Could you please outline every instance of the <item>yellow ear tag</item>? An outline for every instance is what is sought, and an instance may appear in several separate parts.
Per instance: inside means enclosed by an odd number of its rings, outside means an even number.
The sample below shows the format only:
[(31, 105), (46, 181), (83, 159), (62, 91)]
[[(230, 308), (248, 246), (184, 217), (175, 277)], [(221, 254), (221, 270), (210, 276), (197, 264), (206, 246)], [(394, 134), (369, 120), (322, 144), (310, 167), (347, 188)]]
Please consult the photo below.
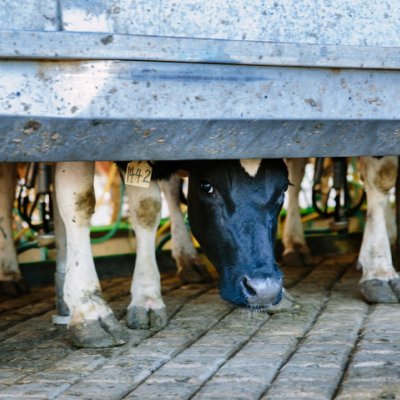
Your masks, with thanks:
[(131, 161), (127, 166), (125, 177), (125, 184), (131, 186), (136, 186), (146, 188), (150, 187), (152, 172), (152, 167), (145, 161)]

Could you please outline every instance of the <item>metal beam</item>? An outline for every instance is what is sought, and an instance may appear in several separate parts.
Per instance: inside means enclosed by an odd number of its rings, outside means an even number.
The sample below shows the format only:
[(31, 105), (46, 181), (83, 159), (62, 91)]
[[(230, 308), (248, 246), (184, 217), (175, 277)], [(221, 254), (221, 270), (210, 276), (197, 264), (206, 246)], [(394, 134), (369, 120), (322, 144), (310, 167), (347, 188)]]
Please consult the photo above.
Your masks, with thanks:
[(235, 65), (123, 61), (20, 61), (0, 61), (0, 129), (2, 141), (0, 161), (18, 161), (172, 159), (267, 157), (343, 156), (354, 155), (389, 155), (400, 154), (400, 108), (395, 100), (400, 92), (400, 75), (398, 71), (249, 66)]
[(385, 69), (400, 69), (400, 47), (355, 46), (320, 44), (265, 42), (261, 41), (232, 40), (130, 35), (110, 33), (76, 32), (66, 32), (0, 31), (0, 59), (89, 60), (129, 60), (235, 64), (340, 68)]
[(0, 161), (120, 160), (148, 159), (153, 160), (263, 158), (289, 157), (369, 155), (387, 155), (400, 154), (400, 121), (290, 121), (246, 120), (99, 120), (56, 118), (17, 119), (13, 117), (0, 118), (1, 143), (0, 150)]
[(74, 119), (147, 120), (171, 119), (180, 120), (331, 120), (400, 120), (400, 108), (396, 100), (400, 91), (400, 73), (396, 71), (358, 70), (335, 70), (325, 69), (239, 66), (208, 64), (138, 62), (134, 61), (52, 62), (5, 61), (0, 63), (0, 116), (37, 118), (41, 117)]

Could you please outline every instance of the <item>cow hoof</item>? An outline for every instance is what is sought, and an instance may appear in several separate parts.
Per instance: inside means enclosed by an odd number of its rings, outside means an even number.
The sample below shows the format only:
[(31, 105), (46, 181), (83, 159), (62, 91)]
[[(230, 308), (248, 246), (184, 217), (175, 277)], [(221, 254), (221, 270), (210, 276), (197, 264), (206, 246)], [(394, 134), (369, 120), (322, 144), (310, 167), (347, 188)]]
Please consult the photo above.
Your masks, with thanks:
[(111, 314), (106, 317), (74, 324), (69, 327), (69, 336), (71, 343), (77, 347), (94, 348), (99, 348), (119, 346), (125, 344), (129, 337), (128, 333), (126, 330), (114, 316)]
[(313, 260), (310, 251), (302, 252), (294, 250), (283, 254), (282, 259), (283, 257), (283, 264), (288, 267), (292, 267), (296, 268), (301, 267), (309, 267), (313, 266)]
[(154, 331), (158, 331), (166, 325), (167, 321), (167, 316), (165, 307), (158, 309), (148, 309), (144, 307), (138, 306), (134, 306), (127, 309), (127, 326), (132, 329), (144, 329)]
[(389, 281), (389, 284), (391, 288), (399, 300), (400, 300), (400, 278), (396, 278)]
[(212, 280), (211, 276), (207, 269), (204, 265), (194, 262), (189, 264), (188, 264), (183, 267), (179, 270), (178, 275), (184, 283), (204, 283), (211, 282)]
[(29, 288), (24, 279), (19, 279), (15, 280), (12, 280), (0, 281), (0, 295), (4, 295), (8, 297), (17, 297), (21, 295), (25, 294), (29, 292)]
[[(367, 280), (360, 283), (360, 290), (363, 297), (367, 302), (372, 303), (397, 303), (398, 299), (394, 291), (391, 286), (391, 282), (397, 281), (395, 279), (390, 282), (385, 281), (377, 279), (370, 279), (372, 280)], [(393, 286), (399, 288), (399, 282), (395, 282)]]

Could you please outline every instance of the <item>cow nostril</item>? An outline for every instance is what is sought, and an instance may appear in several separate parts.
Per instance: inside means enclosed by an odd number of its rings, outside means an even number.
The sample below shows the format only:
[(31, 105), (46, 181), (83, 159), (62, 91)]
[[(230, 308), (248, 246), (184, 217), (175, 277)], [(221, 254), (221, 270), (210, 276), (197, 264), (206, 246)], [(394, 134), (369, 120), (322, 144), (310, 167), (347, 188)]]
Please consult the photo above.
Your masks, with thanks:
[(247, 296), (252, 297), (257, 296), (257, 292), (253, 286), (251, 284), (249, 279), (245, 276), (243, 277), (242, 283), (245, 290)]
[(242, 294), (243, 294), (246, 300), (249, 305), (253, 305), (262, 306), (279, 301), (282, 288), (282, 281), (277, 279), (269, 278), (250, 278), (247, 276), (243, 276), (241, 283)]

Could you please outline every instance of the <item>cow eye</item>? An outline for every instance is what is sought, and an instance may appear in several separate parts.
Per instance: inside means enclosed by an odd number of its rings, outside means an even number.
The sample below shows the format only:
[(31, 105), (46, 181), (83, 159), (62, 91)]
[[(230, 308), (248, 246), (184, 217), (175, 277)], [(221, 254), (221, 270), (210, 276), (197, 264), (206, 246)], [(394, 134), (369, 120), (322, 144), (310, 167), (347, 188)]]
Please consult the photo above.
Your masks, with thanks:
[(205, 193), (209, 195), (214, 193), (214, 189), (212, 185), (209, 181), (205, 180), (201, 180), (200, 183), (200, 189)]

